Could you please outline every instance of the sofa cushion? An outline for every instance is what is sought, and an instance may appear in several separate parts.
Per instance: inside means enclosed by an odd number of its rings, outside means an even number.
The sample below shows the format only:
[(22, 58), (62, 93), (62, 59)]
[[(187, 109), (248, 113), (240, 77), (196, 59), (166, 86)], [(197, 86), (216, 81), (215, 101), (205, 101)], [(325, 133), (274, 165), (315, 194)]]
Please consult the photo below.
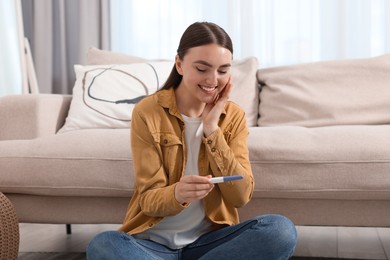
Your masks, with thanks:
[(390, 125), (379, 125), (377, 126), (336, 126), (313, 128), (294, 126), (257, 127), (251, 128), (248, 143), (252, 168), (256, 182), (255, 186), (254, 197), (277, 198), (331, 199), (364, 200), (377, 199), (381, 200), (390, 199), (390, 184), (389, 180), (390, 158)]
[[(390, 200), (390, 184), (388, 178), (390, 163), (390, 124), (381, 126), (339, 126), (315, 128), (309, 128), (293, 126), (275, 127), (251, 127), (248, 143), (252, 168), (255, 179), (255, 187), (253, 198), (327, 199), (346, 200)], [(91, 129), (66, 132), (60, 135), (56, 135), (29, 140), (0, 141), (0, 163), (1, 173), (0, 192), (9, 193), (54, 196), (105, 197), (130, 197), (134, 188), (133, 163), (131, 156), (129, 129)]]
[[(239, 105), (245, 112), (248, 126), (256, 126), (258, 118), (259, 92), (256, 76), (256, 72), (258, 68), (258, 60), (254, 57), (249, 57), (249, 58), (238, 60), (234, 60), (231, 68), (232, 82), (234, 87), (230, 95), (230, 99)], [(104, 64), (127, 63), (132, 63), (143, 58), (117, 53), (118, 52), (105, 51), (92, 47), (88, 49), (87, 58), (87, 63), (93, 65)]]
[(256, 76), (256, 72), (258, 68), (258, 63), (256, 58), (250, 56), (250, 58), (239, 60), (233, 61), (231, 70), (233, 87), (232, 91), (230, 95), (230, 99), (239, 105), (245, 112), (248, 127), (249, 126), (257, 126), (259, 101), (259, 90), (257, 81)]
[(73, 96), (67, 118), (64, 126), (60, 129), (59, 133), (80, 129), (103, 128), (129, 128), (133, 108), (136, 103), (145, 96), (153, 93), (163, 85), (173, 65), (173, 62), (165, 61), (153, 62), (87, 66), (75, 65), (76, 81), (73, 90)]
[(143, 58), (135, 56), (131, 56), (120, 53), (109, 51), (99, 49), (95, 47), (90, 47), (87, 52), (87, 64), (85, 65), (102, 65), (117, 64), (121, 64), (138, 63), (147, 62), (147, 60)]
[(362, 59), (321, 62), (262, 69), (257, 72), (257, 77), (262, 86), (260, 96), (260, 104), (259, 109), (260, 117), (258, 121), (258, 126), (297, 125), (311, 127), (337, 125), (376, 124), (390, 124), (390, 54), (377, 57)]
[(12, 193), (53, 196), (73, 196), (122, 197), (129, 197), (133, 190), (133, 176), (129, 129), (94, 129), (86, 130), (71, 131), (60, 135), (55, 135), (29, 140), (0, 141), (0, 162), (1, 174), (0, 191), (7, 193)]

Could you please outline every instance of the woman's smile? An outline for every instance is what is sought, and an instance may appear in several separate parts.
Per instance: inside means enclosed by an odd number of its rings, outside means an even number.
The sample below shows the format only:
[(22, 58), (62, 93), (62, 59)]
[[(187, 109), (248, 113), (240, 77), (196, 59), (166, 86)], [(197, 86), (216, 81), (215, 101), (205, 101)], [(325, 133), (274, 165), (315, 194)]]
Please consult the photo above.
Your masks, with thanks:
[(214, 94), (218, 87), (219, 86), (212, 86), (198, 85), (202, 90), (208, 94)]

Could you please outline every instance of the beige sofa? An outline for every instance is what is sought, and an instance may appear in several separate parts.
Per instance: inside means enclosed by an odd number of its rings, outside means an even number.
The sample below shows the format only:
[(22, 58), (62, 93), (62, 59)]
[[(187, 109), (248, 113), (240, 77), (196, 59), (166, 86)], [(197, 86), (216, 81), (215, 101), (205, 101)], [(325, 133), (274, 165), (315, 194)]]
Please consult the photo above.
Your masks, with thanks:
[[(236, 62), (232, 67), (233, 78), (236, 89), (230, 98), (244, 107), (250, 128), (249, 145), (252, 167), (256, 182), (255, 189), (251, 203), (239, 210), (242, 220), (259, 214), (278, 213), (288, 216), (298, 225), (367, 226), (390, 227), (390, 54), (368, 59), (333, 61), (259, 69), (256, 59), (251, 58)], [(42, 94), (0, 97), (0, 189), (14, 204), (20, 222), (45, 223), (121, 223), (133, 190), (133, 164), (130, 147), (129, 127), (99, 127), (83, 128), (63, 131), (65, 123), (71, 121), (70, 117), (78, 112), (74, 103), (76, 96)], [(128, 63), (145, 61), (123, 55), (90, 49), (88, 55), (89, 64)]]

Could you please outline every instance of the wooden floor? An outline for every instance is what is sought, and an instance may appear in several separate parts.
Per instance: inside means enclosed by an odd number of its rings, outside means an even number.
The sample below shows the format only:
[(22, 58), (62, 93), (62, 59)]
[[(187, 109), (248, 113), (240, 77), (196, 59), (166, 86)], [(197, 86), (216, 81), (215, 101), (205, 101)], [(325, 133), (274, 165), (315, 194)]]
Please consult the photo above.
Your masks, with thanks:
[[(298, 244), (294, 255), (297, 256), (360, 259), (390, 259), (390, 228), (364, 228), (330, 227), (310, 227), (298, 226)], [(98, 233), (108, 230), (116, 230), (120, 225), (72, 225), (72, 235), (67, 235), (65, 225), (31, 224), (20, 224), (20, 252), (84, 252), (89, 241)]]

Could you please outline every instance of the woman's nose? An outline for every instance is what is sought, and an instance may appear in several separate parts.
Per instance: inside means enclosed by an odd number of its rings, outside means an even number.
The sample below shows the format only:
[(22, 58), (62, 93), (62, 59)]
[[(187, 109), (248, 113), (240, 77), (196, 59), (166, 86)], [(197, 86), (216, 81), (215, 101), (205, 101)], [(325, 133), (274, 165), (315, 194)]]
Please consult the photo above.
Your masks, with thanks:
[(215, 72), (211, 73), (207, 76), (206, 81), (207, 84), (210, 85), (217, 85), (218, 81), (218, 77), (217, 73), (213, 73)]

